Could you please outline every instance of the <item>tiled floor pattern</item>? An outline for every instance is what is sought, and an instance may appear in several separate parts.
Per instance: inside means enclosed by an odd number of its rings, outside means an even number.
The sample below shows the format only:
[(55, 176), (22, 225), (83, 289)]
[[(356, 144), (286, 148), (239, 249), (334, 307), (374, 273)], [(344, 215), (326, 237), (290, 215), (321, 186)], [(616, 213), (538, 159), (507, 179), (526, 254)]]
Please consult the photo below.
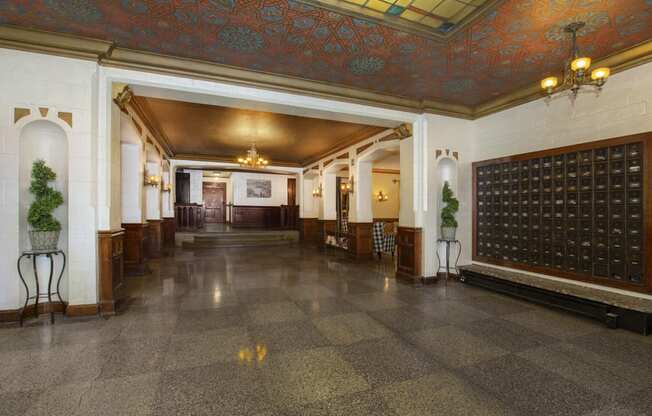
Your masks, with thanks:
[(129, 301), (123, 314), (109, 319), (61, 319), (52, 327), (43, 318), (21, 329), (13, 325), (0, 327), (0, 415), (261, 415), (389, 415), (652, 415), (652, 338), (605, 328), (598, 323), (453, 282), (418, 289), (395, 282), (389, 262), (358, 265), (335, 253), (325, 254), (309, 248), (292, 247), (280, 249), (183, 251), (151, 263), (151, 275), (129, 279)]

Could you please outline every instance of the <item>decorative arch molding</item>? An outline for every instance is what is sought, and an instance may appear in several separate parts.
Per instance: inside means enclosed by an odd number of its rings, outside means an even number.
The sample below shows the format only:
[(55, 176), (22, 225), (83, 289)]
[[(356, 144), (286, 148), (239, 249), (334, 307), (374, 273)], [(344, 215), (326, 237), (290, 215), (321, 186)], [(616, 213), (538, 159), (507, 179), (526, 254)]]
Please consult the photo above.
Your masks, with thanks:
[(337, 159), (335, 160), (329, 161), (328, 165), (324, 165), (323, 172), (324, 173), (336, 173), (336, 168), (339, 166), (346, 166), (350, 165), (348, 159)]
[(61, 112), (52, 107), (41, 107), (32, 106), (28, 107), (14, 107), (14, 126), (19, 136), (22, 128), (33, 121), (44, 120), (52, 122), (62, 128), (70, 140), (70, 134), (72, 133), (73, 121), (73, 116), (71, 112)]
[(357, 162), (368, 162), (376, 160), (378, 154), (388, 150), (396, 150), (400, 149), (400, 138), (392, 138), (389, 140), (379, 139), (371, 144), (370, 146), (365, 148), (362, 152), (358, 154), (357, 158)]

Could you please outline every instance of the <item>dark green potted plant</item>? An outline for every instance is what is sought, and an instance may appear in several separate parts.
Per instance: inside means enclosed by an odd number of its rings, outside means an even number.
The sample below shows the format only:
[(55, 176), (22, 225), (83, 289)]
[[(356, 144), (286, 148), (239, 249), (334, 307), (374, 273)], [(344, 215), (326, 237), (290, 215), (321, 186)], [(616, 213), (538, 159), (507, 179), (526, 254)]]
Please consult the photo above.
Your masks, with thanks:
[(57, 248), (58, 241), (61, 228), (61, 223), (51, 214), (55, 209), (64, 203), (62, 193), (47, 185), (56, 179), (56, 173), (41, 160), (36, 160), (33, 164), (31, 174), (31, 182), (29, 190), (35, 198), (28, 211), (28, 222), (31, 227), (29, 234), (32, 250), (53, 250)]
[(459, 209), (459, 201), (454, 196), (453, 192), (450, 187), (447, 181), (444, 184), (442, 192), (442, 201), (446, 204), (441, 211), (441, 238), (447, 240), (455, 240), (456, 232), (458, 225), (455, 215)]

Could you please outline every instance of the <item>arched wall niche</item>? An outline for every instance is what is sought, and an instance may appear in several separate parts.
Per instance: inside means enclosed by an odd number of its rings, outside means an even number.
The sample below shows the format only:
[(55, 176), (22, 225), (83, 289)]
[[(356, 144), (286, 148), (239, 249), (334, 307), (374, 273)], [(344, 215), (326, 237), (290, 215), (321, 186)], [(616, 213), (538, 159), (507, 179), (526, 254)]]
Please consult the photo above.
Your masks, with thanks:
[[(69, 145), (68, 128), (55, 120), (49, 119), (37, 118), (30, 120), (25, 120), (23, 126), (16, 126), (19, 130), (19, 247), (19, 251), (30, 249), (29, 234), (30, 227), (27, 221), (27, 216), (29, 208), (34, 199), (33, 195), (29, 192), (32, 165), (35, 160), (42, 159), (56, 173), (57, 177), (50, 185), (62, 193), (64, 201), (62, 205), (55, 210), (53, 214), (61, 224), (61, 230), (59, 239), (58, 248), (69, 254), (69, 239), (70, 233), (69, 208), (70, 195), (69, 188), (69, 158), (68, 151)], [(40, 288), (46, 288), (49, 275), (49, 260), (44, 257), (37, 257), (37, 267)], [(26, 261), (22, 269), (31, 294), (35, 293), (35, 285), (33, 269)], [(60, 289), (64, 300), (68, 299), (68, 270), (66, 269), (62, 278)], [(61, 269), (63, 260), (62, 256), (54, 256), (55, 272)], [(20, 287), (20, 300), (24, 297), (24, 289)], [(38, 301), (42, 302), (48, 300), (42, 298)]]
[[(435, 175), (433, 179), (435, 200), (433, 205), (435, 209), (433, 211), (435, 217), (434, 221), (437, 238), (441, 238), (441, 222), (440, 217), (441, 211), (445, 204), (443, 202), (443, 187), (446, 181), (455, 195), (459, 200), (458, 183), (458, 160), (453, 157), (447, 155), (443, 155), (436, 158), (435, 163)], [(442, 243), (437, 248), (441, 262), (439, 271), (444, 272), (446, 259), (445, 247)], [(456, 245), (451, 245), (450, 254), (450, 267), (453, 267), (455, 259), (458, 254)], [(459, 233), (455, 238), (460, 238)], [(456, 219), (459, 221), (459, 214)]]

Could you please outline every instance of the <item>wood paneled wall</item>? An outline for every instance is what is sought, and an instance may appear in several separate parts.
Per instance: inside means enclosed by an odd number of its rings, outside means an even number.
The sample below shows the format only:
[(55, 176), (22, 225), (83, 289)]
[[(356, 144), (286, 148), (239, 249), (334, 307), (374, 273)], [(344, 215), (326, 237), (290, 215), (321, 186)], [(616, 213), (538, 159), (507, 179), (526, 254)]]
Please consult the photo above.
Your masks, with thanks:
[(321, 224), (317, 218), (302, 218), (300, 221), (300, 238), (302, 242), (314, 244), (319, 244), (321, 239)]
[(396, 276), (398, 278), (411, 281), (420, 281), (422, 277), (421, 263), (422, 249), (422, 232), (421, 228), (403, 227), (398, 227), (397, 240), (397, 252), (398, 260)]
[(356, 258), (361, 259), (373, 258), (373, 223), (356, 223), (348, 222), (348, 239), (349, 237), (348, 249), (349, 253)]
[(98, 231), (99, 275), (99, 307), (101, 315), (113, 315), (116, 309), (116, 305), (124, 296), (124, 242), (125, 230), (117, 231)]
[(123, 229), (125, 230), (124, 239), (124, 265), (126, 274), (139, 275), (143, 275), (145, 271), (145, 244), (147, 237), (147, 233), (148, 223), (143, 224), (122, 224)]
[(171, 248), (175, 246), (175, 241), (176, 223), (175, 218), (169, 217), (163, 219), (161, 232), (162, 238), (162, 247), (167, 248)]
[(234, 205), (232, 208), (232, 226), (237, 227), (243, 227), (295, 229), (298, 228), (298, 205), (290, 206), (286, 205), (278, 206), (240, 206)]
[(162, 220), (148, 220), (148, 237), (146, 247), (146, 257), (151, 258), (157, 258), (161, 257), (162, 239)]

